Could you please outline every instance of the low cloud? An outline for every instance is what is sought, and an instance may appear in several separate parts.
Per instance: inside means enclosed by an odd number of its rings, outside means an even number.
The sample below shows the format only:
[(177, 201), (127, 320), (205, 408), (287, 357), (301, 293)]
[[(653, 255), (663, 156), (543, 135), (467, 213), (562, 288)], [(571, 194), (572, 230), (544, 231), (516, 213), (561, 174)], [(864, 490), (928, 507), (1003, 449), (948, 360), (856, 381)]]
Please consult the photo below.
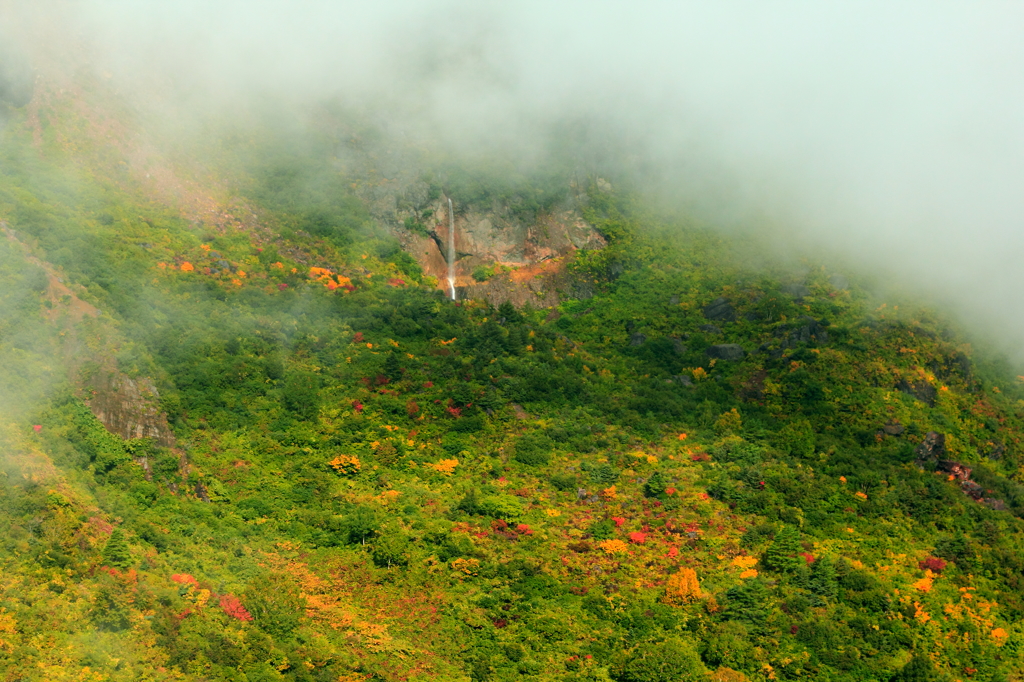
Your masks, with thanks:
[(841, 6), (825, 3), (564, 2), (560, 3), (422, 2), (342, 3), (321, 1), (130, 3), (82, 0), (56, 3), (19, 4), (18, 20), (42, 30), (59, 22), (77, 38), (92, 65), (176, 116), (266, 102), (295, 110), (334, 99), (404, 135), (468, 155), (503, 155), (541, 164), (553, 131), (570, 121), (580, 133), (574, 152), (612, 160), (653, 193), (725, 226), (757, 221), (778, 225), (790, 239), (828, 249), (858, 265), (946, 302), (1011, 348), (1024, 347), (1024, 278), (1024, 121), (1024, 6), (1015, 3), (867, 2)]

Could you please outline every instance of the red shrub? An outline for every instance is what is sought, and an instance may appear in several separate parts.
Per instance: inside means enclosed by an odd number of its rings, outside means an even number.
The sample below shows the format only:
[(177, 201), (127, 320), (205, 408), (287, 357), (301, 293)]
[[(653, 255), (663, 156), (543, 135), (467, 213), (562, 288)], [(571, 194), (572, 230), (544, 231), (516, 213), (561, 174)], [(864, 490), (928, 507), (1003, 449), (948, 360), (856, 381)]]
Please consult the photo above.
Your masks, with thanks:
[(632, 543), (637, 544), (644, 544), (646, 540), (647, 535), (642, 532), (634, 532), (629, 534), (629, 539)]
[(919, 562), (918, 567), (922, 570), (929, 570), (935, 573), (941, 573), (947, 565), (946, 561), (937, 557), (928, 557)]
[(198, 582), (195, 577), (189, 574), (174, 574), (171, 576), (171, 580), (177, 583), (184, 585), (190, 585), (198, 587)]
[(241, 603), (238, 598), (233, 595), (230, 594), (219, 597), (219, 603), (224, 612), (229, 616), (237, 620), (244, 621), (252, 621), (253, 617)]

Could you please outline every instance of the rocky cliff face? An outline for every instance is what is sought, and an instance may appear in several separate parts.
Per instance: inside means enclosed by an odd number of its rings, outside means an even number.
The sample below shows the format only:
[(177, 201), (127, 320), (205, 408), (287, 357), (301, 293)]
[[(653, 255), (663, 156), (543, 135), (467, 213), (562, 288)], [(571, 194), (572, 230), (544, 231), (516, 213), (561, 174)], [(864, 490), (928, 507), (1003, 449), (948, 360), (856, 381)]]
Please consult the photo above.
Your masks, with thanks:
[(114, 369), (103, 369), (86, 379), (83, 386), (90, 409), (109, 431), (125, 439), (150, 438), (158, 445), (172, 447), (175, 441), (165, 415), (159, 408), (159, 395), (151, 379), (144, 377), (134, 379)]
[[(28, 247), (20, 241), (18, 234), (5, 223), (0, 221), (0, 234), (23, 250), (26, 260), (39, 268), (45, 276), (44, 300), (48, 303), (43, 316), (61, 329), (63, 358), (91, 410), (110, 432), (126, 439), (149, 437), (158, 445), (172, 447), (175, 441), (165, 415), (160, 409), (157, 390), (151, 379), (144, 377), (133, 379), (117, 369), (112, 358), (113, 348), (118, 343), (115, 331), (105, 326), (102, 332), (93, 326), (94, 340), (100, 348), (92, 348), (83, 341), (80, 324), (87, 318), (103, 326), (101, 311), (78, 297), (76, 289), (69, 286), (60, 272), (49, 263), (33, 255)], [(82, 366), (99, 362), (100, 369), (92, 372), (82, 372)]]
[[(576, 251), (602, 248), (606, 242), (583, 218), (567, 186), (566, 199), (545, 210), (534, 212), (517, 210), (514, 199), (463, 203), (458, 196), (442, 194), (431, 197), (427, 184), (419, 182), (379, 194), (368, 202), (373, 216), (388, 226), (406, 251), (416, 259), (426, 274), (437, 279), (439, 288), (447, 290), (448, 265), (446, 256), (450, 225), (454, 222), (455, 242), (455, 283), (459, 298), (485, 298), (497, 305), (507, 300), (517, 305), (552, 306), (567, 295), (578, 295), (564, 274), (565, 257)], [(452, 203), (453, 220), (449, 213), (449, 197)]]

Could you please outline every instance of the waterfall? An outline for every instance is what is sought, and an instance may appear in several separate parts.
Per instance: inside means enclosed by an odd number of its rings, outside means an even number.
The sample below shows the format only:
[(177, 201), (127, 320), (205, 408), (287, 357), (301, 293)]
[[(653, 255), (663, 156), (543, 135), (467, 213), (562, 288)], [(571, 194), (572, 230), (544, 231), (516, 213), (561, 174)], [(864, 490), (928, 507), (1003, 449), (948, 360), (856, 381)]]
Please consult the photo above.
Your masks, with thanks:
[(451, 300), (456, 301), (455, 274), (455, 260), (456, 256), (455, 247), (455, 233), (454, 218), (452, 200), (448, 197), (449, 221), (449, 229), (447, 237), (447, 278)]

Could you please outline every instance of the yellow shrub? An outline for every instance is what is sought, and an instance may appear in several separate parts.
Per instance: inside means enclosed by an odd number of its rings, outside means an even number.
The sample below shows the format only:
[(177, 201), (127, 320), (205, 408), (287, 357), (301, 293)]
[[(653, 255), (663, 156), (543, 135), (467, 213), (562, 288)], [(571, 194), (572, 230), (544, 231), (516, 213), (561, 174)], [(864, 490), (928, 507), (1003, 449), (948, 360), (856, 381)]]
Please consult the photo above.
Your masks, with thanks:
[(671, 605), (680, 605), (694, 601), (702, 596), (695, 570), (691, 568), (682, 568), (680, 571), (669, 577), (666, 583), (666, 590), (662, 601)]
[(733, 434), (740, 430), (742, 426), (742, 421), (741, 416), (736, 408), (732, 408), (730, 411), (723, 413), (715, 423), (715, 429), (718, 434), (722, 435)]
[(361, 463), (357, 456), (343, 454), (336, 457), (328, 464), (342, 475), (351, 476), (358, 474), (361, 469)]
[(757, 557), (749, 556), (737, 556), (730, 563), (732, 566), (744, 569), (749, 569), (756, 565), (758, 561)]
[(427, 466), (444, 475), (449, 476), (453, 473), (459, 462), (457, 459), (451, 458), (453, 459), (444, 459), (432, 464), (428, 464)]
[(933, 575), (930, 571), (926, 570), (926, 576), (923, 578), (913, 583), (913, 587), (918, 590), (926, 593), (931, 591), (933, 586)]
[(459, 573), (471, 576), (476, 574), (480, 562), (476, 559), (456, 558), (451, 563), (452, 569)]
[(609, 539), (598, 542), (598, 546), (607, 554), (621, 554), (628, 553), (629, 549), (627, 544), (621, 540), (615, 539)]

